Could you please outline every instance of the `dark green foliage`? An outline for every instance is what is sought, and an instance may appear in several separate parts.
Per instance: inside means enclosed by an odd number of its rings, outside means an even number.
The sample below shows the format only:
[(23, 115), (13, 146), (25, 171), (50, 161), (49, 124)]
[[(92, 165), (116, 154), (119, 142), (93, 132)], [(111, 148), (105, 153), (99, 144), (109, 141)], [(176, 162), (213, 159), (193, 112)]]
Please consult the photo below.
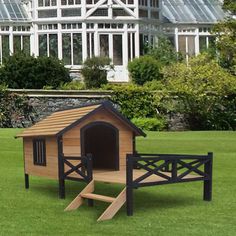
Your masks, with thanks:
[(103, 85), (108, 83), (107, 78), (107, 70), (113, 68), (111, 64), (111, 59), (104, 57), (91, 57), (93, 58), (88, 58), (83, 64), (83, 69), (82, 67), (81, 74), (83, 75), (86, 88), (99, 88)]
[(156, 59), (161, 67), (175, 63), (179, 61), (182, 61), (183, 59), (182, 55), (180, 53), (176, 52), (175, 48), (174, 48), (169, 40), (165, 37), (160, 37), (159, 39), (158, 37), (158, 42), (156, 46), (152, 47), (150, 47), (148, 51), (148, 55), (152, 56), (155, 60)]
[(151, 117), (155, 116), (156, 112), (154, 107), (153, 104), (153, 97), (152, 92), (147, 89), (140, 86), (129, 84), (125, 85), (109, 85), (102, 88), (107, 89), (113, 90), (113, 95), (111, 98), (112, 101), (120, 106), (122, 114), (124, 114), (127, 118), (131, 119), (135, 117)]
[(165, 130), (166, 126), (167, 128), (167, 123), (165, 119), (161, 117), (157, 118), (133, 118), (131, 121), (138, 127), (143, 130), (150, 131), (160, 131)]
[[(5, 86), (1, 86), (0, 89), (0, 127), (4, 127), (5, 128), (10, 127), (17, 126), (21, 127), (24, 126), (21, 121), (26, 119), (29, 120), (32, 118), (30, 117), (32, 110), (33, 112), (32, 106), (29, 105), (28, 100), (26, 97), (17, 95), (8, 91)], [(14, 125), (13, 122), (17, 122)]]
[(79, 81), (70, 81), (72, 82), (65, 83), (61, 83), (58, 89), (61, 90), (81, 90), (85, 89), (85, 84)]
[(69, 74), (69, 70), (65, 68), (63, 62), (53, 57), (40, 57), (36, 58), (32, 56), (26, 55), (22, 53), (14, 54), (14, 55), (7, 58), (4, 64), (0, 69), (0, 83), (5, 83), (8, 87), (18, 89), (40, 89), (45, 86), (49, 86), (52, 88), (56, 88), (63, 82), (70, 82), (71, 80)]
[(129, 72), (133, 82), (136, 84), (141, 85), (143, 85), (145, 82), (153, 80), (160, 80), (162, 77), (162, 75), (160, 71), (160, 66), (157, 60), (156, 60), (152, 57), (147, 55), (139, 58), (135, 58), (133, 61), (129, 62), (128, 67)]
[(203, 54), (191, 59), (188, 66), (183, 63), (176, 64), (166, 68), (163, 72), (164, 74), (163, 86), (165, 89), (162, 94), (156, 94), (155, 99), (157, 106), (166, 107), (166, 110), (178, 113), (178, 112), (184, 114), (187, 119), (192, 130), (223, 130), (236, 129), (236, 101), (235, 97), (236, 91), (236, 81), (234, 77), (218, 65), (216, 61), (210, 59), (207, 55)]
[[(213, 30), (213, 31), (217, 36), (216, 46), (219, 54), (218, 58), (219, 60), (219, 64), (224, 68), (228, 69), (230, 73), (236, 76), (236, 19), (232, 17), (227, 17), (225, 20), (216, 24)], [(234, 0), (224, 0), (223, 8), (227, 11), (233, 15), (236, 15), (236, 1)]]
[(233, 15), (236, 15), (236, 1), (234, 0), (224, 0), (223, 7), (223, 9), (230, 11)]

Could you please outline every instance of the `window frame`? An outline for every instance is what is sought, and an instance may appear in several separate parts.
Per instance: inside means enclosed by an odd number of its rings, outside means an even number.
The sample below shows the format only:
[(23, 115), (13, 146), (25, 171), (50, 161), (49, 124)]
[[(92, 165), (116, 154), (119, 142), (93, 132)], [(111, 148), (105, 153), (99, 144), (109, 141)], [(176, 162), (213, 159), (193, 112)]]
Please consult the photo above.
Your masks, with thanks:
[[(47, 162), (46, 161), (46, 140), (43, 138), (36, 138), (38, 139), (33, 139), (33, 161), (34, 165), (41, 166), (46, 166)], [(41, 146), (42, 144), (41, 151), (40, 153), (37, 152), (38, 146), (36, 146), (40, 143)], [(39, 156), (40, 155), (42, 156)]]

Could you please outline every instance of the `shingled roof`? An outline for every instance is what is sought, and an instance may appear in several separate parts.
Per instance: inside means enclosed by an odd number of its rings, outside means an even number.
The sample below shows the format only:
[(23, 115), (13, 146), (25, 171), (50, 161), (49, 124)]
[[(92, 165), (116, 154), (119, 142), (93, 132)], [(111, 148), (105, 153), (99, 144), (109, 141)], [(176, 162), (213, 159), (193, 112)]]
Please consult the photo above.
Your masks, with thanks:
[(106, 101), (105, 102), (83, 106), (76, 108), (60, 111), (55, 112), (46, 118), (32, 126), (33, 127), (28, 128), (15, 137), (24, 137), (47, 136), (57, 136), (61, 135), (90, 116), (103, 109), (111, 113), (118, 119), (127, 126), (134, 132), (136, 136), (145, 136), (147, 135), (119, 112), (113, 106), (110, 102)]

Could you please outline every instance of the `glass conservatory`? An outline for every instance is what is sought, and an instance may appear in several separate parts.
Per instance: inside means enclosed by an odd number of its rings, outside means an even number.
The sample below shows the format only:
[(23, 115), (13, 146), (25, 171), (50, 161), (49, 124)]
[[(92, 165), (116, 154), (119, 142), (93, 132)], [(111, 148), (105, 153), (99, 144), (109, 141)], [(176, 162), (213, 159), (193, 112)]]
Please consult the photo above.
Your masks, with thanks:
[(127, 67), (128, 61), (143, 54), (145, 44), (156, 44), (159, 35), (164, 32), (172, 41), (178, 51), (185, 52), (186, 56), (190, 56), (198, 53), (201, 49), (210, 45), (212, 38), (209, 31), (210, 28), (215, 22), (223, 17), (223, 12), (220, 7), (220, 3), (212, 4), (212, 0), (116, 0), (4, 0), (0, 0), (0, 62), (4, 64), (4, 59), (10, 54), (21, 51), (36, 56), (53, 56), (63, 60), (72, 73), (77, 73), (81, 67), (82, 62), (87, 58), (94, 56), (106, 56), (111, 58), (115, 68), (107, 74), (110, 81), (121, 82), (128, 81), (128, 76)]
[(167, 36), (178, 51), (185, 55), (187, 60), (191, 56), (197, 55), (207, 49), (214, 45), (215, 37), (211, 34), (211, 30), (214, 25), (225, 17), (225, 13), (222, 9), (222, 3), (217, 0), (163, 0), (162, 9), (163, 18), (162, 25), (162, 30)]

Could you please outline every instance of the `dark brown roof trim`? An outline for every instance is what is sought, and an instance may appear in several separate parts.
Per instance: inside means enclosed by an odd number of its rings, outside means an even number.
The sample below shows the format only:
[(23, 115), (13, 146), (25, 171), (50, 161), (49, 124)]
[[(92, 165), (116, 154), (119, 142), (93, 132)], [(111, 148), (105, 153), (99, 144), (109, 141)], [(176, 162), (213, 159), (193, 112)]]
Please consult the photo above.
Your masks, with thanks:
[[(58, 136), (62, 135), (69, 130), (76, 126), (80, 123), (85, 120), (92, 115), (96, 113), (104, 108), (108, 111), (115, 115), (117, 118), (127, 125), (138, 135), (146, 137), (146, 134), (140, 129), (136, 126), (130, 121), (126, 118), (119, 112), (115, 109), (110, 101), (103, 101), (105, 102), (95, 103), (91, 103), (91, 105), (85, 105), (80, 107), (85, 107), (93, 105), (99, 105), (100, 103), (100, 106), (96, 108), (78, 120), (68, 126), (60, 131), (57, 135)], [(66, 109), (69, 110), (71, 109)]]

